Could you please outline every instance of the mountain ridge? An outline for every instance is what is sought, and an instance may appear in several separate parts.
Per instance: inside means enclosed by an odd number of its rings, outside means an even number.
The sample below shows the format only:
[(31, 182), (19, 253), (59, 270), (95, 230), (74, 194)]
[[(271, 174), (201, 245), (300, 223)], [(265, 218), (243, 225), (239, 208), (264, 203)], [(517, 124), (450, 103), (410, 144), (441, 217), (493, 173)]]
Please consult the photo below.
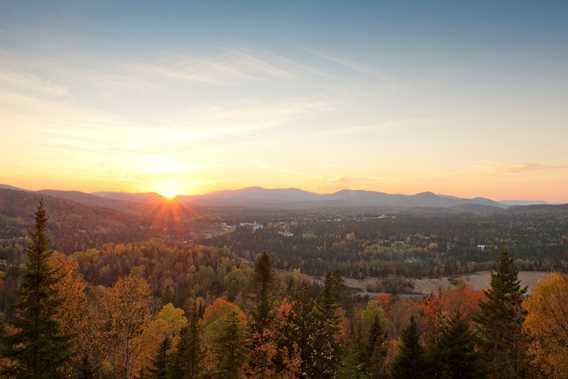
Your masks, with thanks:
[(282, 207), (286, 208), (335, 207), (438, 207), (444, 208), (467, 204), (490, 206), (497, 208), (508, 208), (505, 204), (484, 197), (466, 198), (437, 194), (427, 191), (412, 195), (398, 194), (390, 194), (383, 192), (364, 190), (344, 189), (329, 193), (316, 193), (294, 188), (280, 188), (270, 189), (259, 187), (247, 187), (241, 189), (211, 192), (203, 195), (188, 195), (178, 196), (179, 201), (198, 205), (219, 206), (273, 208)]
[[(281, 188), (267, 188), (259, 186), (250, 186), (238, 189), (220, 190), (198, 195), (178, 195), (175, 201), (185, 204), (216, 207), (285, 209), (334, 208), (360, 208), (364, 207), (377, 208), (398, 208), (429, 207), (450, 208), (454, 207), (475, 206), (492, 207), (498, 209), (504, 209), (521, 205), (547, 205), (542, 201), (498, 201), (483, 197), (477, 197), (467, 198), (425, 191), (414, 194), (406, 194), (390, 193), (360, 189), (343, 189), (328, 193), (316, 193), (293, 187)], [(74, 201), (86, 205), (92, 205), (112, 209), (128, 210), (141, 204), (152, 204), (169, 201), (159, 194), (154, 192), (133, 193), (116, 191), (95, 192), (91, 193), (77, 191), (57, 190), (49, 190), (31, 191), (8, 185), (0, 184), (0, 188), (10, 189), (51, 196)]]

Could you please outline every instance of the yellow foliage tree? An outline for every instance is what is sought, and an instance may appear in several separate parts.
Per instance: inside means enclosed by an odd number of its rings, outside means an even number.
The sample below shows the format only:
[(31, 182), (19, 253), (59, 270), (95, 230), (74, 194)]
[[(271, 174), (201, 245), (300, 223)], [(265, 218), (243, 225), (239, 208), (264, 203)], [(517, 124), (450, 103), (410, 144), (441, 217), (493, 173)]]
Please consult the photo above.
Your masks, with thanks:
[(112, 372), (114, 377), (130, 379), (134, 377), (140, 365), (140, 356), (142, 352), (142, 336), (151, 318), (151, 305), (152, 299), (149, 285), (142, 277), (135, 275), (130, 276), (119, 279), (114, 286), (103, 290), (99, 297), (101, 320), (104, 320), (105, 329), (102, 335), (105, 342), (106, 357), (102, 366)]
[(92, 353), (98, 350), (95, 345), (97, 342), (97, 332), (87, 298), (86, 291), (87, 285), (80, 273), (78, 271), (78, 264), (76, 260), (59, 252), (54, 252), (49, 259), (49, 263), (53, 268), (57, 270), (62, 279), (56, 283), (55, 287), (63, 301), (56, 314), (56, 318), (60, 323), (61, 331), (66, 335), (72, 336), (74, 343), (73, 345), (75, 354), (73, 358), (75, 362), (79, 362), (85, 358), (93, 360)]
[(524, 304), (528, 314), (525, 321), (524, 326), (527, 331), (533, 338), (531, 349), (538, 363), (545, 372), (548, 378), (568, 378), (568, 279), (564, 274), (554, 273), (549, 275), (536, 286)]
[[(201, 325), (203, 332), (203, 340), (205, 351), (205, 365), (208, 370), (213, 373), (219, 370), (219, 366), (223, 358), (221, 351), (223, 350), (219, 344), (220, 339), (225, 333), (228, 324), (236, 324), (239, 330), (237, 334), (243, 336), (247, 322), (246, 315), (239, 306), (222, 298), (217, 298), (215, 302), (207, 307), (201, 321)], [(239, 345), (244, 349), (244, 340), (239, 341), (232, 341), (232, 343)]]
[(141, 337), (141, 343), (142, 349), (140, 359), (140, 366), (145, 368), (149, 367), (160, 346), (162, 341), (167, 337), (172, 342), (170, 350), (174, 350), (178, 343), (180, 331), (186, 326), (188, 322), (182, 309), (175, 307), (170, 303), (162, 307), (162, 309), (145, 325), (143, 333)]

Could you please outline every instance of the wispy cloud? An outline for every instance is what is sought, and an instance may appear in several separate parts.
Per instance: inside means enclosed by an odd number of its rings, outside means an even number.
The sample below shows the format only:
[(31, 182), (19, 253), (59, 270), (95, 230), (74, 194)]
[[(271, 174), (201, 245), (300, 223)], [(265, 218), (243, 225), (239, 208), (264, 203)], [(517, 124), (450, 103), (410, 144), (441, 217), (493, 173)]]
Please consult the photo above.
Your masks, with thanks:
[(468, 174), (512, 174), (510, 175), (518, 174), (538, 172), (562, 170), (568, 170), (568, 165), (555, 165), (539, 163), (503, 163), (499, 162), (483, 161), (484, 162), (479, 162), (461, 171), (461, 173)]
[(294, 78), (303, 73), (318, 73), (314, 69), (286, 58), (265, 52), (249, 51), (241, 49), (229, 49), (212, 56), (197, 56), (191, 53), (171, 54), (161, 59), (150, 59), (140, 62), (133, 62), (127, 63), (129, 73), (133, 71), (143, 75), (151, 75), (173, 80), (191, 81), (215, 85), (228, 85), (250, 81), (273, 79), (289, 79)]
[(162, 123), (141, 122), (68, 102), (54, 101), (0, 91), (0, 114), (4, 123), (18, 125), (23, 128), (42, 126), (36, 133), (38, 143), (59, 149), (90, 152), (126, 153), (163, 151), (165, 145), (172, 151), (184, 151), (190, 146), (203, 146), (203, 142), (214, 140), (229, 140), (234, 137), (261, 130), (283, 127), (306, 116), (328, 111), (334, 109), (326, 100), (303, 98), (272, 102), (244, 102), (235, 104), (197, 107), (180, 116), (164, 120)]
[(324, 136), (341, 135), (360, 134), (377, 132), (392, 129), (411, 128), (423, 126), (427, 126), (432, 124), (432, 119), (426, 116), (421, 117), (395, 119), (364, 125), (356, 125), (332, 128), (320, 131), (317, 133)]
[(360, 62), (333, 54), (327, 53), (316, 49), (306, 48), (305, 50), (314, 55), (322, 59), (324, 59), (347, 68), (358, 73), (374, 77), (380, 79), (384, 80), (389, 79), (384, 73), (372, 66), (368, 64)]
[(68, 91), (64, 87), (47, 80), (42, 79), (32, 74), (21, 72), (0, 70), (0, 84), (6, 91), (6, 89), (18, 92), (47, 96), (59, 97), (67, 95)]

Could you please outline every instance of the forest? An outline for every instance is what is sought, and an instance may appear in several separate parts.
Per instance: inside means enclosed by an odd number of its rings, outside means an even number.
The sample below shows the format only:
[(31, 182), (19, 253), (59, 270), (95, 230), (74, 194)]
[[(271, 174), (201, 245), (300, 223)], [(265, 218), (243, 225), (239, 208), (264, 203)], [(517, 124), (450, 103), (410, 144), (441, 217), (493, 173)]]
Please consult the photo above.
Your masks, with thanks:
[(413, 278), (446, 276), (490, 270), (503, 248), (507, 249), (514, 257), (518, 270), (568, 271), (568, 213), (565, 206), (541, 207), (516, 207), (496, 214), (481, 215), (454, 213), (433, 209), (377, 213), (369, 212), (356, 214), (340, 213), (329, 215), (304, 212), (290, 215), (274, 214), (250, 219), (262, 220), (264, 228), (257, 230), (241, 226), (233, 232), (222, 234), (201, 242), (208, 245), (228, 248), (247, 259), (252, 259), (257, 254), (267, 250), (272, 253), (275, 266), (284, 270), (297, 268), (310, 275), (322, 276), (329, 272), (336, 272), (350, 278), (381, 277), (396, 275)]
[(476, 291), (463, 284), (419, 298), (411, 298), (382, 293), (372, 297), (355, 296), (344, 286), (341, 273), (329, 271), (321, 283), (297, 270), (277, 269), (274, 261), (280, 259), (271, 250), (238, 255), (226, 247), (157, 240), (109, 244), (68, 254), (50, 250), (49, 223), (45, 208), (40, 204), (35, 215), (35, 224), (25, 241), (25, 259), (6, 268), (0, 282), (2, 320), (0, 374), (4, 378), (95, 378), (99, 379), (170, 378), (491, 378), (568, 378), (568, 278), (560, 273), (550, 273), (529, 295), (520, 282), (513, 254), (505, 249), (495, 255), (491, 285), (486, 291)]

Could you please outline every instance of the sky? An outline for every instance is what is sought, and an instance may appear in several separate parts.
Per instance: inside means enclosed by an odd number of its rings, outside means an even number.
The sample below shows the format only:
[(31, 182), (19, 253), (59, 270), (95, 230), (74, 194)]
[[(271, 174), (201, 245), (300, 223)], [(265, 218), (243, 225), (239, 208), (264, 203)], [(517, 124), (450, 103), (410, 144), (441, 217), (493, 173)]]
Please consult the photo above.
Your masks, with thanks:
[(90, 192), (108, 190), (194, 194), (249, 186), (296, 187), (317, 192), (330, 192), (347, 188), (410, 194), (425, 191), (461, 196), (568, 202), (568, 2), (564, 1), (230, 1), (51, 1), (1, 0), (0, 9), (0, 182), (30, 189), (70, 189)]

